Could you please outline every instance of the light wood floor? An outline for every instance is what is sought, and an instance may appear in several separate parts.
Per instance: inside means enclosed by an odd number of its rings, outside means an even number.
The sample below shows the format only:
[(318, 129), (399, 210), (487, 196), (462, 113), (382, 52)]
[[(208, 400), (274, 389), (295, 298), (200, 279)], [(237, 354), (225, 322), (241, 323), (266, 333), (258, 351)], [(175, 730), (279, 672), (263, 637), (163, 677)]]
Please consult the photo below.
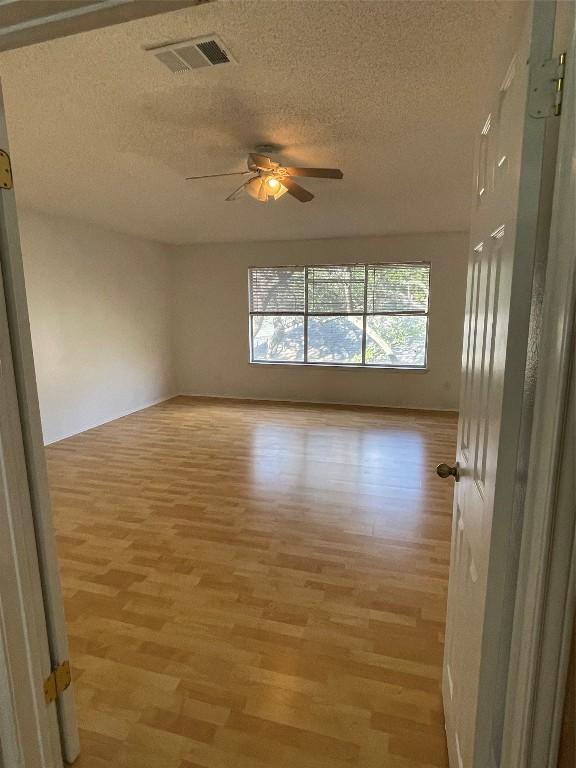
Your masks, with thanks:
[(179, 398), (50, 446), (48, 457), (83, 747), (78, 768), (351, 768), (418, 768), (447, 766), (440, 690), (443, 626), (447, 586), (452, 484), (435, 476), (434, 465), (455, 455), (456, 417), (444, 414), (208, 401)]

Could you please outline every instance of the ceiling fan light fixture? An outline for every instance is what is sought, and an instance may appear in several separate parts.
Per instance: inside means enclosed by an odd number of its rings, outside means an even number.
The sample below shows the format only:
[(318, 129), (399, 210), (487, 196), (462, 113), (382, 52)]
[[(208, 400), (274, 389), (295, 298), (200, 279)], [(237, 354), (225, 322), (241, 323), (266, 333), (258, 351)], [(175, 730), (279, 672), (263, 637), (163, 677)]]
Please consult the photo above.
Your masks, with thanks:
[(260, 199), (260, 195), (261, 181), (260, 177), (255, 177), (248, 182), (246, 186), (246, 192), (252, 197), (257, 200), (264, 202)]
[(251, 180), (247, 185), (246, 190), (249, 195), (260, 202), (267, 202), (271, 198), (277, 200), (288, 191), (281, 181), (272, 176), (260, 176)]
[(266, 182), (267, 189), (268, 195), (273, 197), (276, 200), (283, 196), (288, 191), (287, 187), (282, 184), (280, 180), (275, 177), (269, 177)]
[(289, 191), (280, 181), (276, 180), (276, 184), (273, 190), (273, 196), (275, 200), (277, 200)]

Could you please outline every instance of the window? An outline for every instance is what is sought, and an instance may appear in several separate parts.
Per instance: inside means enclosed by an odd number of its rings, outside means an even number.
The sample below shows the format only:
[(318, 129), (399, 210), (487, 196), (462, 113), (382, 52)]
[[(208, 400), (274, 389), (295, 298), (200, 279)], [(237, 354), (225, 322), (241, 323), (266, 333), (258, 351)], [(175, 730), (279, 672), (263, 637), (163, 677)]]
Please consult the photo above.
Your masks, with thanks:
[(425, 368), (426, 361), (430, 265), (423, 263), (256, 268), (249, 269), (251, 361), (258, 363), (278, 363), (380, 367)]

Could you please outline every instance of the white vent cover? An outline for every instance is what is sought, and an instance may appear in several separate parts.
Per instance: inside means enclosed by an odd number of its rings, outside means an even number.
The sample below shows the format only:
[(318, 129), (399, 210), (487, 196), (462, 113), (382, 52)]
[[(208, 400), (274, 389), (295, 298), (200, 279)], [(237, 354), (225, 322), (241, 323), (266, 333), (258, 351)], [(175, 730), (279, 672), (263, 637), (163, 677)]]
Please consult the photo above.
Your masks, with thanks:
[(160, 46), (149, 47), (146, 50), (154, 55), (156, 59), (169, 69), (173, 73), (181, 73), (200, 68), (227, 64), (235, 62), (229, 51), (218, 37), (212, 35)]

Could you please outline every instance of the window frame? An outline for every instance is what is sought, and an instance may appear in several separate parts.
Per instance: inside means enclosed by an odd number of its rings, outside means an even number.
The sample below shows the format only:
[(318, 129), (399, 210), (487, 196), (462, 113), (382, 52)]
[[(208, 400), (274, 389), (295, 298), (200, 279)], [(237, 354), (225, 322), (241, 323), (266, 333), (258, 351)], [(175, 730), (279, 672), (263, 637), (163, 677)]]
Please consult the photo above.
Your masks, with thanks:
[[(264, 365), (314, 367), (335, 367), (345, 369), (382, 370), (412, 372), (428, 372), (428, 354), (430, 323), (430, 306), (432, 265), (430, 261), (422, 260), (418, 261), (365, 262), (297, 264), (267, 265), (253, 265), (248, 268), (248, 305), (249, 365)], [(365, 361), (367, 334), (367, 318), (372, 317), (400, 317), (403, 316), (426, 317), (424, 361), (422, 365), (404, 365), (398, 364), (390, 365), (379, 363), (372, 364)], [(426, 312), (415, 310), (379, 312), (367, 312), (368, 294), (368, 273), (370, 267), (410, 267), (428, 267), (428, 299)], [(316, 268), (332, 268), (335, 267), (364, 267), (364, 305), (363, 312), (308, 312), (308, 270)], [(307, 360), (308, 346), (308, 321), (310, 317), (345, 317), (347, 316), (361, 317), (362, 321), (362, 362), (312, 361)], [(288, 311), (252, 311), (251, 271), (263, 269), (277, 270), (290, 269), (302, 269), (304, 273), (304, 312)], [(303, 361), (287, 360), (254, 360), (253, 339), (253, 319), (260, 316), (269, 317), (275, 316), (296, 317), (303, 317)]]

